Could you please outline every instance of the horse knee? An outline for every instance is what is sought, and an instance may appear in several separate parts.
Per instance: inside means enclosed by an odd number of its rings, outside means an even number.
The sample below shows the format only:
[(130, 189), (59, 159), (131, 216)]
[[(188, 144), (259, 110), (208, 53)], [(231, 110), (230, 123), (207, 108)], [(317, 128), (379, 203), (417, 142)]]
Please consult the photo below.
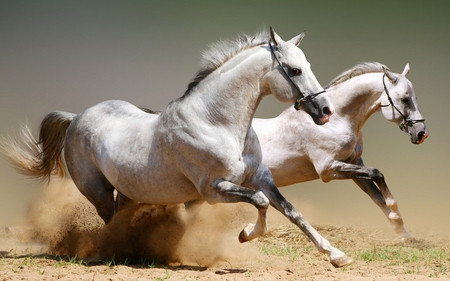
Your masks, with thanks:
[(259, 209), (266, 209), (269, 207), (270, 203), (269, 199), (266, 197), (262, 191), (257, 191), (253, 197), (254, 197), (254, 205)]
[(374, 181), (378, 182), (386, 180), (384, 178), (384, 176), (378, 169), (374, 168), (371, 173), (372, 173), (372, 177), (374, 180)]

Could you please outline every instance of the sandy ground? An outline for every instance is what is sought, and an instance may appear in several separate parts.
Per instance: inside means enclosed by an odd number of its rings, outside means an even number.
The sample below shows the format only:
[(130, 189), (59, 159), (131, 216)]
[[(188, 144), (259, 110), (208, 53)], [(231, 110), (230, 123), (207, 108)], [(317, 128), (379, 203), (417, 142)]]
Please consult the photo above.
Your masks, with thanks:
[(27, 216), (21, 224), (4, 228), (0, 232), (0, 281), (5, 280), (450, 280), (450, 239), (441, 235), (420, 234), (415, 242), (406, 244), (400, 242), (393, 232), (352, 226), (316, 226), (317, 230), (333, 244), (355, 259), (355, 263), (345, 268), (337, 269), (330, 264), (326, 255), (319, 253), (314, 246), (298, 228), (285, 223), (272, 222), (268, 236), (241, 245), (237, 238), (242, 227), (256, 219), (256, 212), (250, 205), (203, 205), (194, 212), (188, 212), (182, 207), (177, 206), (167, 207), (144, 205), (135, 206), (119, 212), (111, 223), (105, 227), (91, 206), (70, 184), (63, 188), (59, 186), (47, 188), (31, 207)]

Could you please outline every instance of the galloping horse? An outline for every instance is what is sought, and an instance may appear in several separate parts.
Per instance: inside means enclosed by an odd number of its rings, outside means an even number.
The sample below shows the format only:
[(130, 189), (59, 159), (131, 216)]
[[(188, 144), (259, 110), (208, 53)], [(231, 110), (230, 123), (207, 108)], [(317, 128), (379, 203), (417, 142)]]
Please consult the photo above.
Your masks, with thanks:
[(315, 77), (303, 53), (297, 46), (304, 37), (304, 32), (285, 43), (271, 28), (269, 34), (263, 33), (252, 36), (242, 36), (231, 42), (220, 43), (204, 54), (203, 65), (183, 96), (172, 102), (158, 115), (151, 115), (124, 101), (107, 101), (96, 105), (77, 115), (64, 112), (52, 112), (45, 117), (41, 124), (39, 142), (35, 142), (28, 129), (24, 131), (23, 148), (18, 147), (14, 142), (9, 145), (11, 149), (10, 158), (22, 173), (35, 177), (48, 178), (51, 173), (64, 176), (65, 167), (60, 155), (63, 147), (67, 170), (78, 189), (95, 207), (101, 218), (108, 224), (119, 204), (114, 196), (114, 189), (123, 197), (143, 203), (156, 204), (176, 204), (194, 200), (204, 200), (211, 204), (218, 203), (248, 202), (258, 209), (258, 218), (255, 224), (250, 224), (239, 234), (239, 241), (246, 242), (266, 233), (266, 212), (270, 204), (296, 224), (315, 244), (321, 252), (327, 253), (332, 264), (338, 268), (354, 261), (338, 249), (331, 246), (280, 193), (268, 168), (262, 164), (261, 150), (256, 135), (250, 125), (255, 111), (261, 99), (271, 93), (280, 101), (295, 104), (295, 108), (308, 112), (316, 124), (325, 124), (333, 112), (333, 108)]
[(316, 126), (304, 112), (287, 109), (274, 119), (254, 119), (252, 125), (259, 139), (263, 155), (263, 162), (271, 171), (276, 185), (280, 187), (321, 178), (325, 182), (337, 179), (352, 179), (381, 209), (388, 218), (397, 234), (401, 235), (402, 239), (412, 239), (411, 235), (405, 229), (396, 201), (390, 192), (382, 174), (379, 170), (365, 166), (361, 157), (363, 150), (363, 144), (362, 127), (371, 115), (380, 110), (386, 119), (399, 125), (400, 129), (409, 135), (412, 144), (420, 144), (429, 136), (423, 117), (420, 113), (412, 83), (405, 77), (410, 69), (408, 63), (401, 75), (393, 73), (380, 63), (361, 63), (343, 73), (336, 78), (326, 87), (327, 93), (335, 108), (335, 114), (329, 122), (322, 126)]

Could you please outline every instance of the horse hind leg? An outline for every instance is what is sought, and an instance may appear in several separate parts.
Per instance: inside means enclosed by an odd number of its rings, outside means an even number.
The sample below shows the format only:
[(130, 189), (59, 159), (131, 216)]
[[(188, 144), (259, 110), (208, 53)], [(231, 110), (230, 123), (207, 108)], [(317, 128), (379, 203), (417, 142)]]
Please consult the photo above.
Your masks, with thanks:
[(138, 204), (138, 202), (131, 199), (127, 197), (118, 191), (116, 189), (115, 204), (115, 213), (119, 212), (120, 211), (134, 206)]
[(93, 182), (89, 183), (89, 189), (82, 191), (83, 194), (95, 207), (99, 216), (104, 220), (105, 224), (109, 223), (112, 219), (115, 212), (114, 187), (105, 179), (93, 183)]
[(136, 205), (138, 202), (130, 199), (118, 191), (114, 187), (97, 167), (96, 165), (86, 160), (89, 156), (82, 157), (83, 153), (75, 153), (75, 151), (70, 151), (71, 147), (67, 147), (65, 152), (67, 168), (71, 177), (78, 189), (88, 200), (95, 207), (98, 214), (107, 225), (112, 219), (114, 214), (122, 210)]
[(98, 214), (106, 224), (112, 220), (115, 210), (114, 186), (94, 167), (88, 168), (86, 164), (82, 169), (75, 169), (68, 164), (69, 171), (75, 184), (79, 190), (94, 206)]

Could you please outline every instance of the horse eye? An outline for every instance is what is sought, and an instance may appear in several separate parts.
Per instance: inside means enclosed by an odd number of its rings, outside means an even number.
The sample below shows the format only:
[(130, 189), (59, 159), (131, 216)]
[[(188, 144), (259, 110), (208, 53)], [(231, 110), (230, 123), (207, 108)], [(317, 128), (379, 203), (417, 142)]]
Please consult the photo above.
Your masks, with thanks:
[(302, 73), (301, 69), (296, 68), (292, 68), (291, 70), (293, 74), (293, 75), (297, 76), (302, 74)]
[(402, 103), (407, 104), (409, 101), (410, 100), (406, 97), (405, 97), (401, 99)]

